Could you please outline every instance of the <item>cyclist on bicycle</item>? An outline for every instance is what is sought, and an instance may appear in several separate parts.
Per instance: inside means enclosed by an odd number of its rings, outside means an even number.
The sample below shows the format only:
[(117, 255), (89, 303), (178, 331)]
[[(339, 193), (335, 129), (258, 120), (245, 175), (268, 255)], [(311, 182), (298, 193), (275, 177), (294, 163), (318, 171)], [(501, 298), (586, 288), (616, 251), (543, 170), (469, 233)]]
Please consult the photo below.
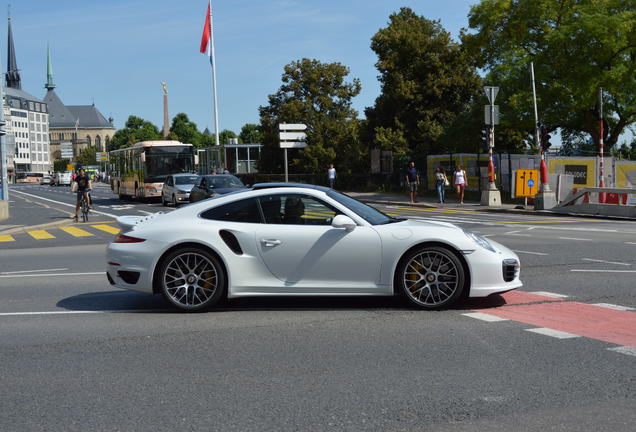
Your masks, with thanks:
[(80, 169), (78, 174), (75, 178), (72, 187), (72, 192), (77, 192), (77, 199), (76, 203), (75, 214), (73, 218), (76, 222), (78, 219), (78, 214), (81, 204), (82, 196), (86, 202), (89, 209), (91, 209), (91, 202), (90, 198), (89, 193), (92, 187), (92, 183), (89, 176), (85, 173), (84, 169)]

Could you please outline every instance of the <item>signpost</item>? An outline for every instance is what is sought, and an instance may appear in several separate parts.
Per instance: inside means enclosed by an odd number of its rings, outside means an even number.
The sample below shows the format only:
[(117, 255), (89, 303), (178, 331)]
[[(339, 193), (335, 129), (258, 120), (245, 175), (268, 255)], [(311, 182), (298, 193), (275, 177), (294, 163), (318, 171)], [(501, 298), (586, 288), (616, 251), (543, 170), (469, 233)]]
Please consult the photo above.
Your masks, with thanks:
[(284, 149), (285, 182), (288, 182), (288, 165), (287, 148), (303, 148), (308, 145), (305, 141), (307, 137), (305, 131), (307, 128), (306, 124), (291, 124), (281, 123), (279, 126), (279, 142), (280, 148)]
[(484, 92), (490, 104), (485, 106), (485, 124), (490, 126), (488, 136), (488, 152), (489, 156), (488, 169), (489, 184), (487, 189), (482, 192), (480, 205), (495, 206), (501, 206), (501, 202), (500, 191), (497, 190), (495, 183), (495, 172), (493, 160), (494, 136), (494, 126), (499, 123), (499, 110), (498, 106), (494, 105), (494, 102), (499, 90), (499, 87), (489, 86), (483, 86)]
[(67, 159), (72, 160), (74, 157), (73, 146), (72, 142), (61, 142), (60, 145), (61, 158), (63, 159)]

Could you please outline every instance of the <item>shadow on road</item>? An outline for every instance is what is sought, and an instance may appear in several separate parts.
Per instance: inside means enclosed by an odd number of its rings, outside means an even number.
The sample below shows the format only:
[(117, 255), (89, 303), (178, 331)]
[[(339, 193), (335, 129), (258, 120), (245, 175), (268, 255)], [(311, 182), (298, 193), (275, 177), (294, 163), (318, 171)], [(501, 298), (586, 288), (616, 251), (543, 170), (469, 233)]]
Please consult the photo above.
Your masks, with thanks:
[[(316, 310), (372, 310), (376, 309), (407, 310), (419, 310), (413, 306), (402, 296), (386, 297), (291, 297), (259, 297), (243, 298), (226, 300), (216, 307), (202, 312), (206, 313), (241, 311), (275, 311), (287, 310), (291, 311)], [(69, 310), (86, 311), (132, 311), (146, 313), (152, 313), (181, 312), (168, 303), (161, 295), (151, 295), (129, 291), (111, 291), (83, 294), (66, 298), (59, 301), (56, 306)], [(486, 298), (464, 300), (459, 302), (451, 307), (440, 310), (455, 310), (459, 311), (475, 309), (485, 309), (506, 305), (505, 299), (497, 294)]]

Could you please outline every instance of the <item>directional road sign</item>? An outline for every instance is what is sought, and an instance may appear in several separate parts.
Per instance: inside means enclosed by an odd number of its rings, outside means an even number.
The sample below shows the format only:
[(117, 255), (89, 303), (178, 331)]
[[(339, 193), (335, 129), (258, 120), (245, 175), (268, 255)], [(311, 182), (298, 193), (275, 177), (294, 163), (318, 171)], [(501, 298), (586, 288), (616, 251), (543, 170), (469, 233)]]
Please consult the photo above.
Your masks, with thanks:
[[(499, 123), (499, 106), (497, 105), (491, 106), (493, 105), (485, 105), (484, 114), (485, 112), (485, 124), (488, 125), (498, 125)], [(493, 114), (492, 117), (493, 117), (491, 120), (491, 113)]]
[(535, 169), (520, 169), (516, 170), (515, 177), (515, 197), (531, 197), (535, 196), (538, 192), (538, 187), (539, 171)]
[(305, 141), (307, 137), (305, 132), (302, 132), (308, 127), (304, 124), (292, 124), (281, 123), (279, 126), (280, 133), (279, 134), (280, 148), (303, 148), (307, 146), (307, 143)]

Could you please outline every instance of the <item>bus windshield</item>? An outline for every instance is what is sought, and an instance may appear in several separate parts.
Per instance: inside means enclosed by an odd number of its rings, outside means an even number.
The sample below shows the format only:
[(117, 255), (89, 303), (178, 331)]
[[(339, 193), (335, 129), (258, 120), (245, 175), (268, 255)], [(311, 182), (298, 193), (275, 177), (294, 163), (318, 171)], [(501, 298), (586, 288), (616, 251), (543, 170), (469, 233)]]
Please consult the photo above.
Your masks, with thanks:
[(145, 149), (145, 181), (151, 183), (164, 181), (167, 175), (179, 173), (189, 173), (194, 172), (193, 155), (193, 151), (192, 147), (173, 147), (168, 146), (164, 147), (151, 147)]

